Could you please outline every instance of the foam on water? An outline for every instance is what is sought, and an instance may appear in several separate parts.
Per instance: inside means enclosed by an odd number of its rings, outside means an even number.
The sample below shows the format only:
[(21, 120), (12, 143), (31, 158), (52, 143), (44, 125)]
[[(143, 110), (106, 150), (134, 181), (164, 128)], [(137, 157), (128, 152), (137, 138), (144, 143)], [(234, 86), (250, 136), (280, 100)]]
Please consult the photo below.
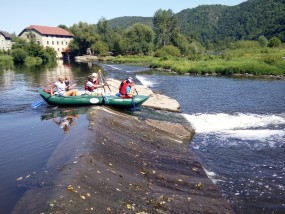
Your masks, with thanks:
[(143, 85), (147, 87), (152, 87), (157, 84), (153, 81), (152, 81), (145, 77), (140, 75), (137, 75), (136, 77), (142, 84)]
[[(229, 146), (237, 146), (242, 142), (243, 145), (247, 143), (249, 147), (257, 147), (250, 142), (259, 142), (259, 147), (263, 145), (271, 147), (278, 147), (284, 145), (285, 131), (285, 118), (284, 114), (278, 115), (268, 115), (246, 114), (238, 113), (233, 115), (229, 114), (220, 113), (218, 114), (198, 114), (192, 115), (184, 114), (184, 116), (191, 124), (195, 130), (195, 131), (201, 138), (200, 145), (204, 143), (209, 144), (207, 135), (214, 135), (216, 140), (220, 141), (220, 144), (225, 143)], [(211, 141), (213, 142), (214, 137)]]

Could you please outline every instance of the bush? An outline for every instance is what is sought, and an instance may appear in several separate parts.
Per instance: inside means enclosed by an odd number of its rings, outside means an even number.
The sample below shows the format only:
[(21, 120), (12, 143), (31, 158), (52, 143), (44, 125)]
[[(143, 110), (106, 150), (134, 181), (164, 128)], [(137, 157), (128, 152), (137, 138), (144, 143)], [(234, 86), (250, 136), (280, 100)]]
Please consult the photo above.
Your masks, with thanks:
[(11, 56), (7, 55), (0, 55), (0, 65), (7, 64), (11, 64), (13, 62), (13, 58)]
[(169, 45), (165, 46), (155, 52), (154, 56), (157, 57), (163, 57), (167, 56), (180, 57), (181, 55), (179, 48), (176, 47), (172, 45)]
[(25, 59), (25, 65), (31, 66), (34, 65), (38, 65), (42, 64), (42, 59), (39, 57), (35, 57), (27, 56)]
[(13, 50), (11, 55), (12, 55), (14, 63), (18, 64), (22, 64), (24, 63), (26, 58), (28, 55), (28, 54), (25, 50), (18, 48)]
[(280, 39), (276, 37), (274, 37), (270, 39), (268, 45), (270, 47), (277, 47), (281, 45), (282, 43)]
[(266, 55), (262, 57), (262, 61), (268, 64), (272, 65), (277, 63), (277, 62), (281, 61), (281, 56), (275, 55)]

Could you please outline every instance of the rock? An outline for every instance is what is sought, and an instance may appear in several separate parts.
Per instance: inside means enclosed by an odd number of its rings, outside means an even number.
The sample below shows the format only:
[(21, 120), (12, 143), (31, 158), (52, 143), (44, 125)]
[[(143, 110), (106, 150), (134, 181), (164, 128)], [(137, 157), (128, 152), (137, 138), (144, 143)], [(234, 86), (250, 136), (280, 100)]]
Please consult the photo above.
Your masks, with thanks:
[(147, 119), (146, 122), (147, 124), (157, 128), (161, 130), (169, 133), (176, 137), (181, 139), (184, 140), (184, 139), (189, 140), (193, 137), (194, 131), (191, 127), (186, 128), (185, 126), (181, 124), (168, 122), (164, 121), (153, 120), (151, 119)]
[[(50, 160), (48, 164), (49, 182), (45, 183), (41, 182), (41, 187), (37, 183), (26, 192), (13, 211), (14, 214), (21, 213), (90, 213), (144, 213), (210, 213), (214, 214), (225, 213), (231, 214), (233, 212), (217, 188), (207, 176), (201, 165), (190, 152), (188, 147), (184, 147), (176, 143), (173, 133), (184, 136), (188, 135), (185, 129), (174, 124), (167, 123), (150, 120), (146, 122), (132, 116), (105, 108), (95, 107), (88, 114), (88, 120), (94, 124), (71, 141), (67, 140), (57, 147), (56, 156), (66, 156), (66, 151), (71, 150), (69, 144), (73, 143), (76, 147), (71, 151), (79, 153), (63, 158), (51, 157), (52, 160), (63, 160), (59, 163)], [(57, 166), (62, 166), (59, 171)], [(48, 175), (43, 172), (43, 177)], [(169, 132), (164, 130), (170, 128)], [(76, 164), (73, 163), (76, 157)], [(35, 180), (43, 181), (40, 178)]]

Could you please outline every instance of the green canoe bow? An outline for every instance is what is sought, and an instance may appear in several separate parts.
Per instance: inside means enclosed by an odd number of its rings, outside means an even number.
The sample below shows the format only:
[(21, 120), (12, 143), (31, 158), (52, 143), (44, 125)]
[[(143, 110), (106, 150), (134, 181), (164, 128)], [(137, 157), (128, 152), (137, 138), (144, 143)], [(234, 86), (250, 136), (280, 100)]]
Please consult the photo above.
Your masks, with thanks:
[(94, 105), (106, 105), (119, 108), (130, 108), (139, 106), (146, 101), (149, 97), (150, 96), (141, 95), (137, 95), (132, 98), (122, 98), (114, 95), (102, 96), (94, 96), (85, 94), (78, 96), (67, 96), (65, 97), (56, 95), (52, 96), (48, 93), (44, 92), (42, 88), (38, 92), (41, 96), (47, 103), (51, 105), (64, 106), (73, 106)]

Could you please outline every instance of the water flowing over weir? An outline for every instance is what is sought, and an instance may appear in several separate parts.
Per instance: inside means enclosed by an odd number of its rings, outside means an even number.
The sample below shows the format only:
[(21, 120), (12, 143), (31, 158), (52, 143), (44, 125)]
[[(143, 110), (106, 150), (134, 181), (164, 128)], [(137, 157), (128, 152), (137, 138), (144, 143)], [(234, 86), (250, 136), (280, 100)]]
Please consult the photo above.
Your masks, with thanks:
[(190, 122), (196, 133), (191, 143), (190, 148), (199, 158), (212, 181), (221, 189), (236, 213), (285, 213), (285, 208), (285, 158), (284, 154), (285, 150), (285, 81), (252, 80), (244, 79), (226, 79), (226, 78), (174, 76), (167, 77), (159, 75), (137, 75), (138, 79), (153, 90), (162, 92), (178, 100), (184, 117)]

